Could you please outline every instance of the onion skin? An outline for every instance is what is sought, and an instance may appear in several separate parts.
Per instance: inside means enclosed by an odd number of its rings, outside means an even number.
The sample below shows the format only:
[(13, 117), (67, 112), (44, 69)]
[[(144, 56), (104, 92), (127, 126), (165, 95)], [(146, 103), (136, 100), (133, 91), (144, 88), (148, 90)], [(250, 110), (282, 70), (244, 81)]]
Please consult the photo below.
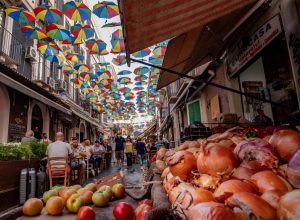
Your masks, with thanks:
[(250, 181), (252, 181), (258, 188), (260, 193), (264, 193), (271, 190), (279, 190), (285, 193), (292, 190), (292, 188), (287, 181), (286, 181), (281, 177), (277, 175), (273, 172), (268, 170), (264, 171), (262, 171), (255, 174), (251, 177)]
[(175, 176), (178, 176), (181, 180), (186, 181), (189, 177), (193, 176), (192, 175), (191, 171), (196, 170), (197, 170), (197, 161), (195, 157), (191, 152), (185, 151), (179, 151), (174, 154), (174, 155), (167, 159), (167, 161), (166, 161), (170, 168), (171, 173)]
[(206, 149), (204, 148), (200, 153), (197, 160), (197, 167), (199, 172), (203, 174), (218, 175), (229, 175), (232, 171), (234, 168), (238, 166), (238, 161), (236, 157), (232, 151), (227, 148), (217, 145), (216, 145)]
[(210, 190), (214, 190), (216, 189), (218, 185), (221, 180), (221, 177), (217, 176), (213, 176), (206, 174), (201, 174), (201, 176), (196, 179), (193, 180), (193, 184), (199, 187)]
[(190, 141), (188, 145), (189, 148), (200, 148), (200, 145), (198, 141)]
[(281, 197), (279, 201), (278, 206), (277, 213), (278, 219), (287, 220), (299, 220), (300, 218), (300, 205), (299, 207), (300, 201), (300, 190), (294, 190), (290, 192), (289, 192)]
[(273, 134), (269, 141), (273, 147), (277, 149), (277, 151), (282, 159), (287, 162), (291, 159), (298, 149), (300, 149), (300, 133), (292, 130), (281, 130)]
[(284, 195), (284, 193), (282, 191), (278, 190), (271, 190), (266, 192), (261, 195), (261, 198), (267, 202), (275, 209), (277, 209), (279, 201), (282, 195)]
[[(258, 196), (252, 193), (246, 192), (238, 192), (240, 193), (236, 193), (232, 196), (226, 200), (226, 204), (230, 206), (231, 207), (238, 207), (248, 214), (250, 220), (251, 219), (257, 219), (272, 220), (276, 219), (276, 213), (275, 209), (264, 200)], [(254, 214), (256, 218), (252, 218)]]
[(291, 184), (292, 185), (296, 188), (300, 188), (300, 150), (298, 150), (294, 155), (289, 162), (287, 168), (287, 172), (286, 170), (288, 180)]
[(189, 210), (187, 215), (187, 219), (192, 220), (236, 220), (240, 219), (233, 211), (223, 205), (224, 204), (213, 202), (204, 202), (195, 206)]
[(158, 150), (157, 155), (157, 159), (162, 160), (163, 160), (165, 155), (167, 151), (167, 149), (163, 147), (162, 147)]
[(157, 168), (160, 173), (163, 172), (166, 167), (166, 165), (164, 161), (158, 159), (155, 161), (156, 165)]
[(238, 192), (243, 192), (256, 193), (255, 185), (254, 187), (252, 184), (252, 183), (245, 182), (240, 180), (227, 180), (219, 185), (217, 189), (215, 190), (214, 195), (214, 196), (217, 200), (218, 201), (222, 202), (234, 194)]
[(263, 166), (257, 161), (253, 160), (254, 161), (243, 161), (238, 168), (235, 169), (233, 175), (231, 176), (237, 179), (244, 180), (250, 180), (251, 176), (258, 172), (268, 169), (267, 167)]
[(170, 174), (170, 170), (168, 166), (167, 169), (166, 167), (162, 173), (161, 178), (164, 179), (168, 174), (169, 172)]

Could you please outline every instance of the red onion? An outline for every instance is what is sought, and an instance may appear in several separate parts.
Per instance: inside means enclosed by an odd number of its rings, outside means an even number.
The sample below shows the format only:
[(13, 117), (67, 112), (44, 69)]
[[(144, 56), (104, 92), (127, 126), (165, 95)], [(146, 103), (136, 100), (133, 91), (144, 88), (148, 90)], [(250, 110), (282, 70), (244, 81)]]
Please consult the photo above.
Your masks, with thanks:
[(237, 146), (234, 151), (237, 156), (242, 160), (244, 160), (249, 161), (254, 160), (258, 161), (261, 165), (266, 166), (270, 168), (276, 168), (278, 167), (278, 163), (279, 161), (277, 156), (276, 155), (276, 150), (266, 141), (262, 139), (256, 138), (251, 140), (242, 142), (238, 145)]
[(300, 188), (300, 150), (298, 150), (291, 159), (288, 164), (287, 170), (287, 174), (288, 180), (295, 188)]
[(278, 208), (277, 213), (278, 219), (283, 219), (283, 220), (287, 219), (292, 220), (296, 220), (300, 219), (300, 205), (299, 207), (300, 201), (300, 190), (294, 190), (292, 191), (287, 193), (281, 197), (278, 204)]

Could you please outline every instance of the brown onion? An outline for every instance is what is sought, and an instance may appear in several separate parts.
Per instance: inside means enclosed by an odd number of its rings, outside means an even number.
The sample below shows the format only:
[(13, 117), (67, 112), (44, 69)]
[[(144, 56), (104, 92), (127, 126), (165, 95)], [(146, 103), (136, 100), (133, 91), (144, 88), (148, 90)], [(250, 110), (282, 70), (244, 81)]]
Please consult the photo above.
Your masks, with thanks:
[(260, 171), (265, 170), (268, 168), (263, 166), (260, 163), (254, 160), (252, 161), (243, 161), (238, 168), (235, 169), (233, 174), (232, 177), (242, 180), (250, 180), (251, 176), (256, 173)]
[(156, 159), (158, 160), (155, 161), (156, 165), (157, 168), (160, 173), (163, 172), (163, 171), (166, 167), (166, 165), (164, 161)]
[(281, 177), (277, 175), (273, 172), (268, 170), (264, 171), (262, 171), (257, 173), (252, 176), (250, 180), (258, 187), (260, 193), (263, 193), (268, 191), (277, 189), (285, 193), (292, 190), (292, 188), (287, 181), (286, 181)]
[(192, 220), (240, 220), (240, 218), (231, 210), (224, 205), (220, 203), (212, 202), (204, 202), (195, 206), (189, 210), (187, 215), (187, 219)]
[(188, 145), (189, 148), (200, 148), (200, 145), (198, 141), (190, 141)]
[(270, 141), (271, 145), (277, 149), (277, 151), (282, 159), (288, 162), (291, 159), (298, 149), (300, 149), (300, 133), (292, 130), (281, 130), (273, 134), (269, 141)]
[(228, 139), (224, 139), (224, 140), (219, 141), (218, 144), (229, 149), (233, 151), (235, 149), (236, 145), (232, 140)]
[(218, 176), (213, 176), (206, 174), (201, 174), (200, 177), (197, 178), (193, 180), (193, 184), (199, 187), (201, 187), (205, 189), (213, 190), (217, 188), (218, 185), (221, 180), (222, 179)]
[(200, 153), (197, 160), (197, 167), (199, 172), (204, 174), (217, 175), (227, 175), (231, 173), (234, 168), (238, 166), (238, 161), (236, 157), (232, 151), (227, 148), (219, 146), (220, 145), (216, 145), (206, 149), (208, 148), (203, 148), (203, 149)]
[(169, 172), (170, 174), (170, 170), (168, 166), (167, 169), (166, 167), (162, 173), (161, 178), (164, 179), (165, 179), (165, 178), (168, 174)]
[(267, 202), (275, 209), (277, 209), (278, 205), (278, 203), (281, 197), (284, 193), (282, 191), (278, 190), (269, 190), (271, 191), (267, 191), (261, 195), (261, 198)]
[(258, 196), (252, 193), (246, 192), (238, 192), (226, 200), (226, 204), (230, 206), (231, 207), (238, 207), (248, 214), (249, 219), (257, 219), (272, 220), (276, 219), (276, 212), (266, 201), (262, 199)]
[(292, 185), (296, 188), (300, 188), (300, 150), (298, 150), (291, 159), (288, 164), (286, 172), (287, 174), (288, 180), (291, 184)]
[(278, 205), (277, 213), (278, 219), (289, 220), (299, 220), (300, 218), (300, 190), (294, 190), (292, 191), (287, 193), (280, 198)]
[(191, 152), (185, 151), (178, 151), (172, 156), (167, 159), (167, 161), (166, 161), (170, 168), (171, 173), (175, 176), (178, 176), (181, 180), (185, 181), (190, 177), (192, 176), (191, 170), (192, 171), (197, 169), (197, 162), (195, 157)]
[(161, 147), (157, 152), (157, 159), (162, 160), (163, 160), (165, 155), (167, 151), (167, 149), (163, 147)]
[(227, 180), (219, 185), (217, 189), (216, 189), (214, 193), (214, 197), (219, 201), (221, 202), (225, 200), (229, 197), (238, 192), (246, 192), (255, 193), (256, 191), (254, 186), (250, 183), (239, 180)]
[(190, 142), (191, 141), (185, 141), (185, 142), (181, 144), (178, 148), (180, 149), (178, 150), (184, 150), (188, 149)]

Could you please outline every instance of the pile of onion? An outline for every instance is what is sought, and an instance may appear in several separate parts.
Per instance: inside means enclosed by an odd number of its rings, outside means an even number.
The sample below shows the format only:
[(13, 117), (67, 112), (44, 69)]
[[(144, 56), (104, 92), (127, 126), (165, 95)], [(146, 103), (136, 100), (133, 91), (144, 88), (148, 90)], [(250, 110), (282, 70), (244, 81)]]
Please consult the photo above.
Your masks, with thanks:
[(292, 130), (281, 130), (273, 134), (269, 141), (273, 147), (275, 147), (280, 156), (283, 160), (287, 162), (291, 159), (298, 149), (300, 149), (300, 133)]
[(238, 168), (235, 169), (233, 174), (232, 177), (242, 180), (250, 180), (251, 176), (256, 173), (260, 171), (266, 170), (268, 168), (266, 167), (261, 165), (258, 161), (254, 160), (250, 161), (243, 161)]
[(277, 216), (278, 214), (278, 219), (287, 219), (296, 220), (300, 219), (300, 190), (294, 190), (290, 192), (289, 192), (280, 198), (278, 205)]
[(287, 174), (288, 180), (295, 188), (300, 188), (300, 150), (298, 150), (290, 160), (288, 164), (287, 170)]
[(266, 201), (275, 209), (279, 208), (278, 207), (278, 204), (280, 199), (283, 194), (284, 196), (284, 192), (280, 191), (282, 190), (275, 190), (277, 189), (273, 190), (267, 191), (261, 195), (261, 198)]
[(220, 146), (216, 143), (215, 145), (208, 148), (203, 148), (203, 149), (200, 153), (197, 160), (197, 167), (199, 172), (204, 174), (217, 175), (229, 175), (232, 171), (234, 168), (238, 166), (238, 161), (236, 157), (233, 152), (229, 149), (225, 147)]
[(186, 151), (179, 151), (177, 152), (166, 160), (171, 172), (174, 176), (178, 176), (181, 180), (185, 181), (190, 177), (192, 176), (192, 172), (193, 170), (197, 170), (197, 162), (195, 157), (193, 154), (193, 153)]

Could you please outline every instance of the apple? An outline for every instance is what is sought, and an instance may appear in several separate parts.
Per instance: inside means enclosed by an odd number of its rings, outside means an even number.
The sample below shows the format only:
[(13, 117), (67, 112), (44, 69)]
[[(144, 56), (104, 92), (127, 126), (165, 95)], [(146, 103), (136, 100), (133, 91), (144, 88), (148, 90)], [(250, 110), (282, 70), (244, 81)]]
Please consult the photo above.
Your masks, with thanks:
[(109, 194), (105, 192), (99, 191), (98, 191), (94, 193), (92, 197), (92, 200), (95, 206), (101, 207), (107, 205), (109, 201)]
[(77, 215), (77, 220), (95, 220), (96, 216), (95, 212), (94, 211), (91, 207), (87, 206), (84, 206), (80, 208)]
[(73, 185), (68, 188), (73, 189), (77, 190), (76, 191), (81, 188), (82, 188), (82, 186), (78, 184), (74, 185)]
[(77, 193), (81, 195), (85, 192), (87, 191), (91, 191), (86, 188), (82, 188), (78, 190), (77, 189)]
[(48, 199), (54, 196), (58, 196), (58, 194), (57, 190), (53, 189), (52, 190), (46, 191), (43, 195), (43, 199), (44, 203), (47, 203)]
[(109, 195), (110, 200), (111, 200), (113, 196), (113, 192), (110, 186), (105, 185), (101, 186), (98, 190), (98, 191), (107, 192)]
[(97, 187), (96, 184), (92, 183), (87, 184), (84, 188), (85, 188), (93, 192), (96, 192), (97, 191)]
[(84, 204), (84, 199), (80, 196), (82, 195), (80, 195), (76, 193), (76, 194), (71, 195), (68, 199), (66, 205), (67, 208), (69, 212), (76, 213), (77, 213), (81, 206), (82, 207)]
[(76, 190), (74, 189), (64, 188), (66, 189), (62, 189), (59, 194), (60, 198), (61, 196), (65, 202), (67, 201), (70, 196), (76, 193)]
[(24, 215), (31, 216), (39, 215), (41, 212), (43, 208), (43, 203), (40, 199), (34, 198), (29, 198), (24, 204), (22, 210), (24, 214)]
[(123, 198), (125, 195), (125, 187), (121, 184), (116, 184), (112, 187), (112, 191), (114, 196), (115, 197), (119, 199)]
[(88, 190), (84, 192), (83, 192), (81, 196), (84, 200), (84, 204), (87, 205), (88, 205), (93, 202), (92, 201), (93, 192)]
[(117, 220), (133, 220), (134, 218), (134, 210), (130, 204), (125, 202), (120, 202), (115, 205), (113, 210), (113, 214), (116, 219)]
[(50, 189), (52, 190), (56, 190), (59, 195), (59, 192), (63, 189), (67, 187), (63, 186), (57, 185), (59, 186), (54, 186)]
[(45, 207), (48, 214), (51, 215), (58, 215), (62, 213), (64, 208), (64, 202), (62, 198), (58, 196), (54, 196), (54, 197), (49, 198), (47, 202)]

